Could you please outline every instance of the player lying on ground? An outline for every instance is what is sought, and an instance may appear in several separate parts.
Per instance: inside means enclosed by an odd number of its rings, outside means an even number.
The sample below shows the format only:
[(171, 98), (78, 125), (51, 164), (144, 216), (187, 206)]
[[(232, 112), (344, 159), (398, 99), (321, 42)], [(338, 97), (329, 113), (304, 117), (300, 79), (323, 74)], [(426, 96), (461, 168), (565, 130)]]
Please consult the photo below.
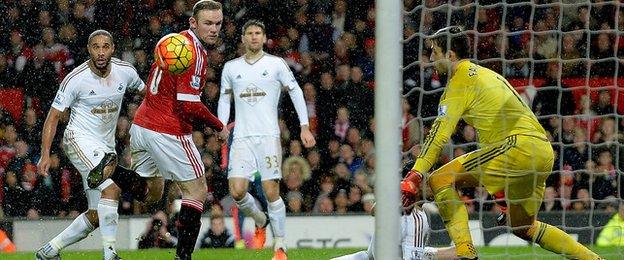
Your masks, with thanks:
[[(429, 236), (430, 228), (427, 214), (420, 206), (424, 200), (412, 203), (402, 209), (401, 224), (401, 253), (402, 259), (408, 260), (423, 259), (453, 259), (455, 256), (455, 247), (436, 248), (432, 247), (426, 247)], [(375, 259), (374, 253), (375, 239), (374, 234), (367, 250), (336, 258), (333, 260), (362, 260)], [(402, 172), (403, 176), (408, 174), (414, 162), (410, 160), (404, 164)], [(422, 197), (420, 190), (417, 190), (413, 198)], [(374, 214), (374, 204), (372, 213)], [(431, 194), (429, 191), (425, 194)]]
[[(448, 27), (440, 30), (431, 37), (431, 58), (438, 73), (450, 75), (448, 84), (439, 103), (437, 118), (434, 122), (411, 172), (401, 184), (404, 205), (409, 205), (424, 178), (432, 190), (446, 228), (456, 247), (457, 256), (461, 259), (476, 259), (477, 255), (469, 231), (467, 210), (456, 189), (483, 185), (491, 195), (504, 190), (507, 201), (507, 221), (516, 236), (538, 244), (544, 249), (575, 259), (601, 259), (597, 255), (558, 228), (536, 220), (536, 215), (542, 202), (546, 179), (552, 171), (554, 153), (544, 130), (532, 112), (505, 78), (493, 71), (475, 64), (469, 60), (471, 46), (465, 33), (458, 27)], [(478, 131), (481, 149), (456, 158), (428, 175), (425, 175), (437, 160), (440, 151), (449, 139), (460, 119), (464, 120)]]

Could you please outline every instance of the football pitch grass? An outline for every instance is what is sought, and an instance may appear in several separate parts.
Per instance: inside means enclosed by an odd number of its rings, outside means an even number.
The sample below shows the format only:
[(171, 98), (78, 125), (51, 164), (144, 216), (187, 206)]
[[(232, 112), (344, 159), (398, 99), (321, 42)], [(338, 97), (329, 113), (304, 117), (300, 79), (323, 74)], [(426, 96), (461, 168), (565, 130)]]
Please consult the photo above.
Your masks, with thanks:
[[(479, 248), (480, 259), (561, 259), (563, 257), (553, 254), (536, 246), (534, 247), (483, 247)], [(267, 249), (261, 250), (208, 249), (196, 250), (192, 258), (200, 260), (206, 259), (215, 260), (234, 260), (238, 259), (269, 260), (272, 256), (272, 250)], [(317, 260), (322, 260), (359, 251), (365, 249), (351, 248), (325, 249), (292, 249), (288, 251), (289, 259), (294, 260), (304, 259)], [(175, 251), (175, 249), (152, 249), (148, 250), (126, 251), (120, 251), (120, 255), (123, 259), (130, 260), (148, 260), (173, 259)], [(68, 251), (61, 255), (63, 260), (74, 260), (92, 259), (97, 260), (102, 259), (102, 253), (99, 251)], [(624, 248), (612, 247), (594, 247), (593, 250), (597, 252), (607, 259), (624, 259)], [(0, 259), (14, 260), (21, 259), (26, 259), (30, 260), (34, 259), (34, 252), (19, 252), (21, 253), (0, 255)]]

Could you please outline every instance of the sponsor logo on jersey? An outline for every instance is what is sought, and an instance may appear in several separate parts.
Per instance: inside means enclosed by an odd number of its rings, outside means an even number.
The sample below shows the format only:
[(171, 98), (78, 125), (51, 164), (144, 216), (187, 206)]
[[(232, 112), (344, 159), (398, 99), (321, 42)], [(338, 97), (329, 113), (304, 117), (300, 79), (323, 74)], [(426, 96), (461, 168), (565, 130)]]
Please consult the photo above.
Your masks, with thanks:
[(241, 74), (237, 75), (236, 79), (242, 79), (241, 75), (239, 75)]
[(96, 95), (95, 91), (93, 90), (92, 89), (89, 93), (89, 97), (90, 96)]
[(124, 87), (122, 83), (120, 83), (117, 89), (118, 92), (122, 93), (124, 89)]
[(242, 100), (246, 102), (252, 106), (259, 102), (263, 97), (267, 95), (267, 93), (262, 89), (253, 84), (251, 84), (239, 94), (239, 96)]
[(92, 114), (96, 115), (99, 118), (105, 123), (109, 123), (113, 120), (114, 120), (116, 116), (116, 112), (120, 111), (119, 110), (119, 105), (110, 99), (107, 99), (104, 101), (99, 105), (95, 107), (91, 110)]
[(267, 70), (264, 70), (263, 74), (262, 72), (262, 77), (264, 78), (268, 77), (269, 74)]

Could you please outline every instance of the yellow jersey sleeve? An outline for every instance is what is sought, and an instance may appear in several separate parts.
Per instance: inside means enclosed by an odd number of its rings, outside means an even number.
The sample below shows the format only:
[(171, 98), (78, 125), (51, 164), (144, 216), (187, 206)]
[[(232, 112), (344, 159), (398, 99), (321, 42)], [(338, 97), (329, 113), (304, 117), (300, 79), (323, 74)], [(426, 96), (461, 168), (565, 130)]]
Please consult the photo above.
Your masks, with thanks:
[[(439, 154), (443, 147), (448, 141), (450, 137), (454, 132), (458, 122), (462, 117), (465, 111), (469, 105), (473, 96), (469, 87), (469, 73), (462, 73), (454, 76), (447, 86), (441, 98), (438, 108), (438, 115), (431, 128), (421, 148), (421, 151), (415, 162), (413, 169), (422, 173), (429, 171), (432, 166), (437, 160)], [(458, 69), (458, 73), (463, 72)]]

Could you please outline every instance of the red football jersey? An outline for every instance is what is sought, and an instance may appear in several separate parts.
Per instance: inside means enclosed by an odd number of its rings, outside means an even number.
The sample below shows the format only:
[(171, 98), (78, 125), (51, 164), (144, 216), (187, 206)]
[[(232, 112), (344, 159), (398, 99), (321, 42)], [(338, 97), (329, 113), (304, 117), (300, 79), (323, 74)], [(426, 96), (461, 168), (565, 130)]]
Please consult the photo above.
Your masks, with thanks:
[(180, 101), (201, 102), (200, 98), (206, 75), (207, 61), (207, 52), (195, 34), (190, 30), (186, 30), (179, 33), (190, 39), (194, 46), (195, 52), (195, 63), (183, 74), (177, 75), (162, 71), (155, 61), (151, 67), (146, 94), (144, 99), (137, 111), (134, 119), (134, 123), (140, 126), (157, 132), (175, 135), (183, 135), (192, 133), (192, 126), (190, 120), (186, 117), (181, 116), (182, 110), (177, 104)]

